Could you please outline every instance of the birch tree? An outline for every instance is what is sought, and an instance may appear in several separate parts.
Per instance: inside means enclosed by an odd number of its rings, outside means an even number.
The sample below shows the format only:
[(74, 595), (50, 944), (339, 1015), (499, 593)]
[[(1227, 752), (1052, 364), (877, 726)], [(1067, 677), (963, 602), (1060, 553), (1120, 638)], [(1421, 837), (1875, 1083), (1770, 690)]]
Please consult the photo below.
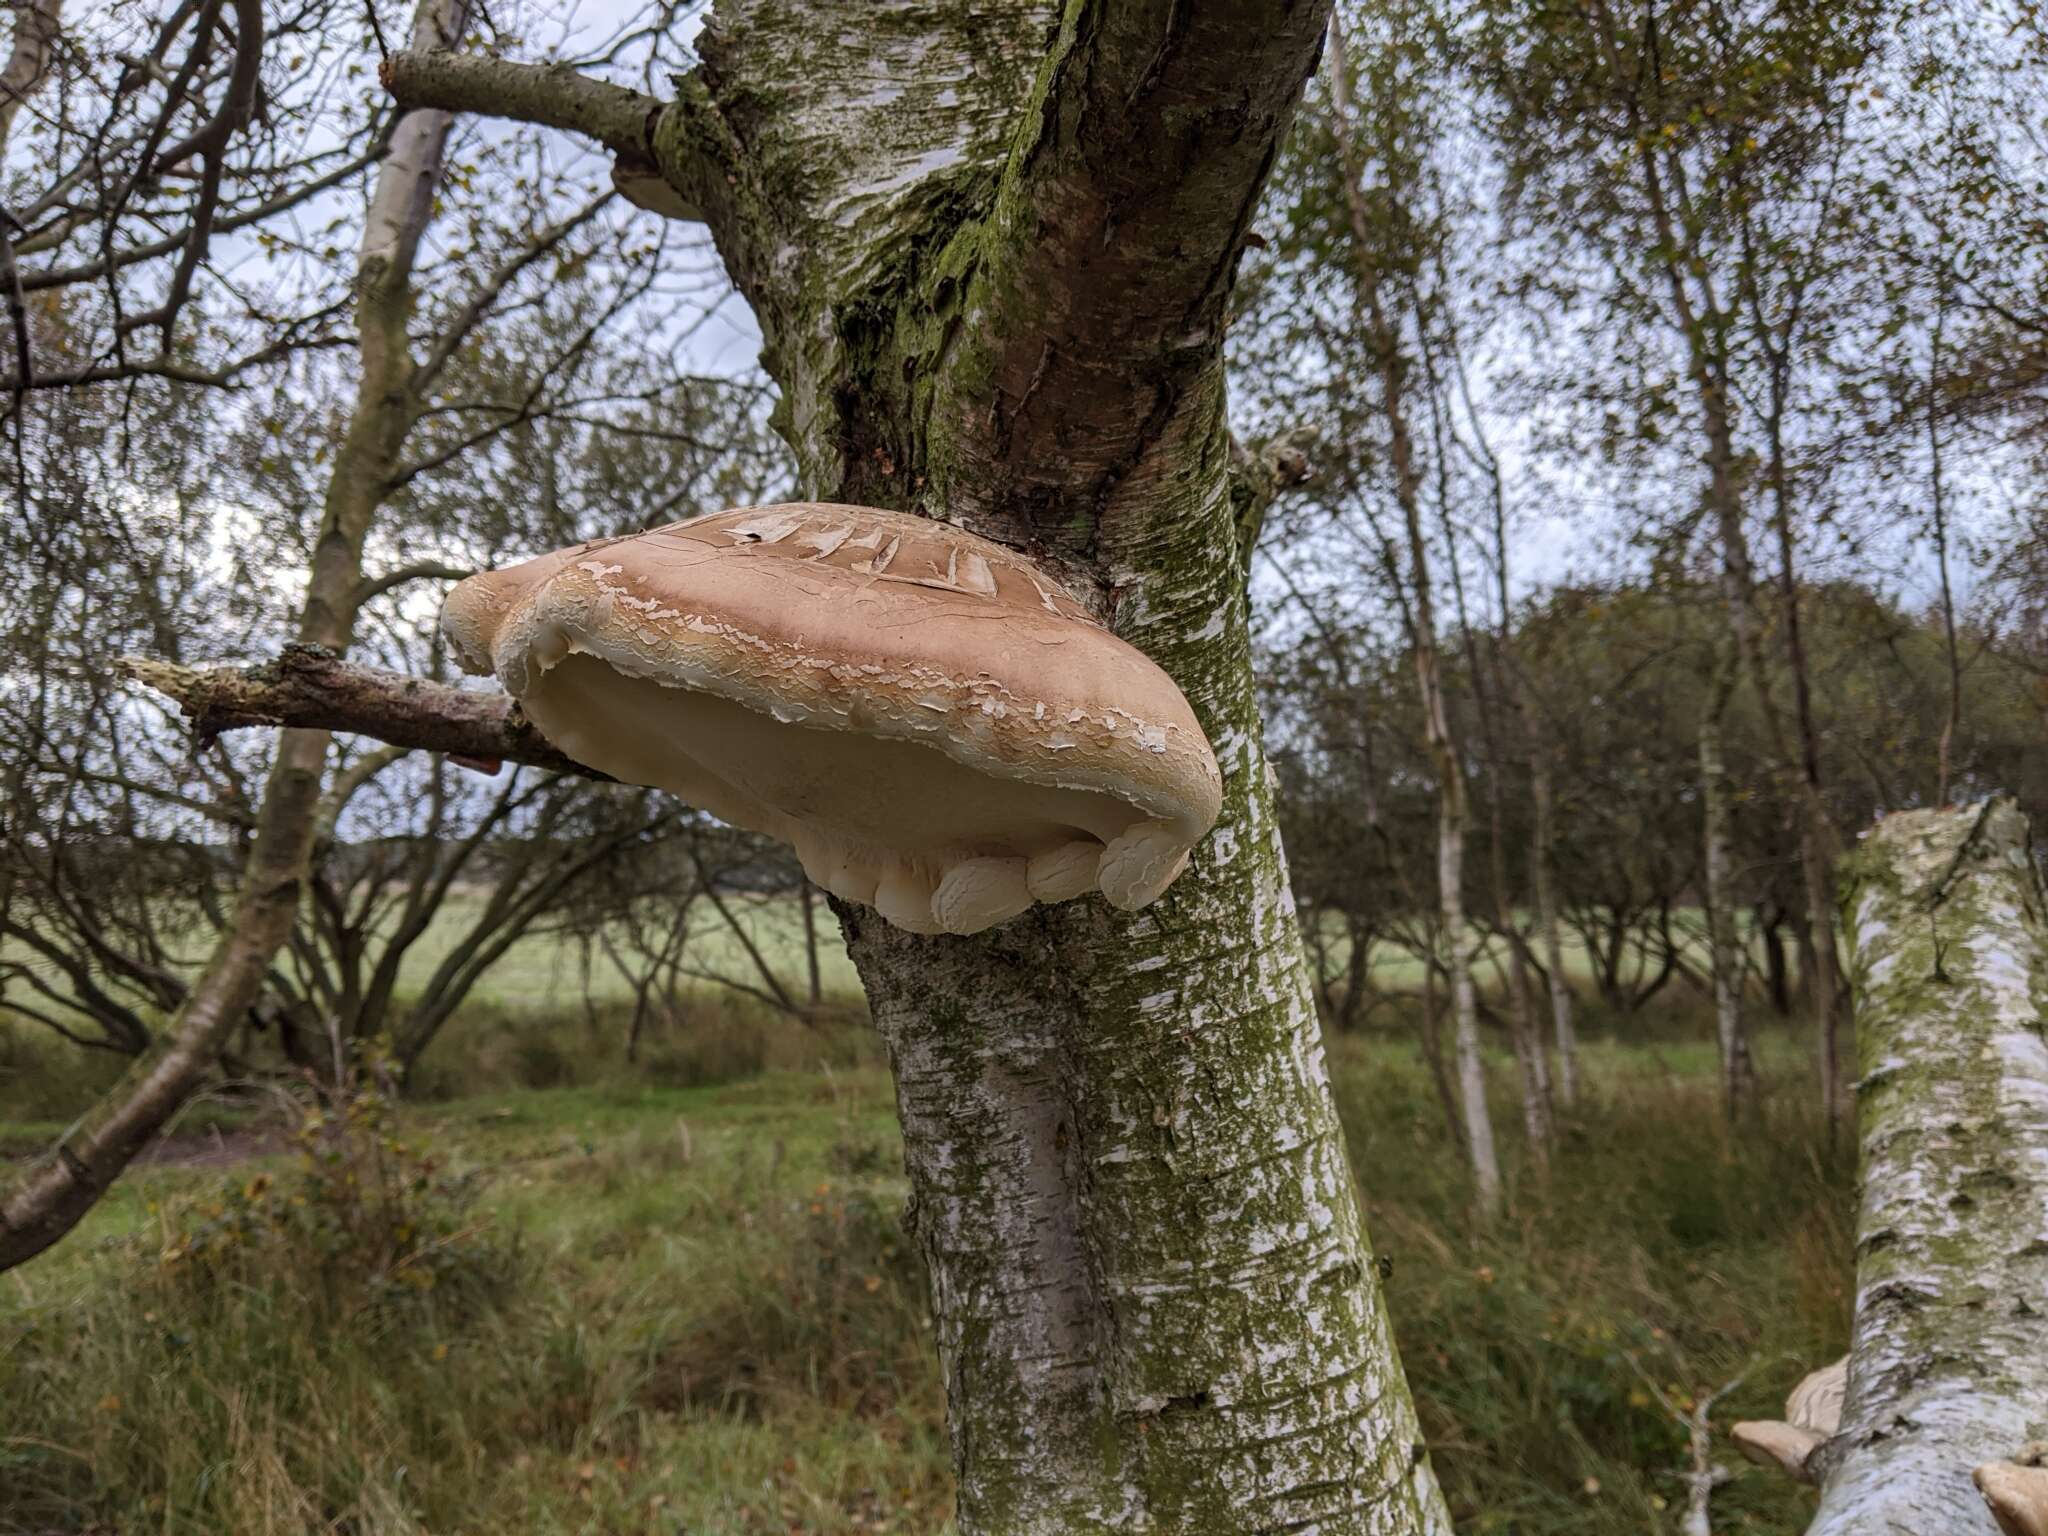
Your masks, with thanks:
[(1742, 1118), (1753, 1105), (1756, 1084), (1741, 1003), (1746, 969), (1735, 926), (1734, 857), (1729, 780), (1724, 747), (1724, 723), (1737, 678), (1732, 641), (1724, 636), (1716, 645), (1711, 675), (1701, 713), (1697, 737), (1702, 806), (1704, 897), (1708, 930), (1708, 956), (1715, 1010), (1717, 1050), (1724, 1112), (1730, 1123)]
[[(1483, 940), (1465, 905), (1466, 855), (1473, 822), (1466, 760), (1443, 648), (1432, 522), (1449, 527), (1445, 446), (1431, 430), (1436, 399), (1422, 358), (1434, 311), (1417, 280), (1445, 231), (1420, 200), (1430, 133), (1418, 77), (1431, 28), (1429, 15), (1408, 12), (1376, 33), (1367, 68), (1348, 58), (1341, 16), (1333, 18), (1322, 91), (1296, 156), (1300, 175), (1283, 247), (1335, 277), (1336, 304), (1289, 334), (1290, 342), (1316, 348), (1327, 407), (1347, 426), (1348, 456), (1330, 512), (1334, 525), (1350, 542), (1342, 557), (1362, 562), (1379, 580), (1405, 635), (1436, 798), (1436, 946), (1427, 960), (1449, 983), (1461, 1123), (1480, 1216), (1490, 1220), (1503, 1206), (1500, 1164), (1487, 1096), (1475, 972)], [(1543, 1135), (1532, 1125), (1532, 1144), (1541, 1156)]]
[(407, 106), (491, 112), (581, 132), (613, 149), (627, 178), (657, 173), (671, 212), (702, 216), (757, 317), (804, 492), (941, 515), (1027, 552), (1086, 594), (1099, 614), (1173, 673), (1201, 714), (1227, 778), (1223, 819), (1165, 903), (1135, 916), (1090, 903), (1051, 909), (974, 938), (918, 938), (851, 906), (838, 914), (895, 1071), (913, 1205), (949, 1393), (962, 1529), (1003, 1533), (1309, 1526), (1359, 1532), (1446, 1531), (1447, 1521), (1390, 1341), (1378, 1276), (1353, 1200), (1277, 836), (1254, 699), (1219, 345), (1236, 264), (1265, 175), (1317, 53), (1325, 8), (1262, 3), (876, 13), (850, 48), (839, 6), (722, 5), (700, 37), (701, 62), (664, 101), (559, 70), (417, 51), (391, 58), (387, 81)]
[[(1544, 228), (1600, 255), (1601, 303), (1649, 324), (1652, 338), (1614, 337), (1645, 373), (1644, 418), (1666, 415), (1685, 397), (1705, 479), (1698, 507), (1718, 552), (1725, 615), (1739, 664), (1761, 709), (1785, 797), (1797, 808), (1803, 892), (1816, 966), (1812, 992), (1824, 1108), (1832, 1120), (1842, 1112), (1837, 1039), (1840, 989), (1831, 872), (1837, 835), (1826, 803), (1800, 612), (1796, 543), (1798, 485), (1786, 432), (1802, 370), (1819, 360), (1813, 318), (1840, 248), (1837, 175), (1848, 142), (1851, 106), (1890, 12), (1884, 4), (1684, 8), (1652, 0), (1600, 1), (1582, 9), (1531, 12), (1514, 5), (1483, 6), (1473, 59), (1499, 106), (1494, 125), (1509, 154), (1513, 208)], [(1778, 555), (1779, 636), (1793, 695), (1789, 711), (1777, 696), (1778, 673), (1765, 649), (1765, 622), (1751, 524), (1760, 502)], [(1752, 485), (1761, 464), (1767, 497)]]
[[(141, 1057), (101, 1105), (0, 1198), (0, 1265), (30, 1258), (68, 1231), (210, 1070), (223, 1042), (256, 1002), (269, 966), (290, 937), (321, 811), (329, 737), (323, 730), (293, 730), (281, 735), (256, 817), (234, 917), (162, 1041)], [(412, 271), (440, 182), (451, 114), (412, 113), (393, 132), (364, 226), (356, 286), (360, 366), (356, 406), (329, 483), (296, 639), (304, 646), (346, 650), (360, 606), (364, 544), (409, 427), (411, 359), (406, 328), (412, 305)], [(444, 47), (460, 36), (467, 0), (422, 0), (412, 40), (420, 48)]]

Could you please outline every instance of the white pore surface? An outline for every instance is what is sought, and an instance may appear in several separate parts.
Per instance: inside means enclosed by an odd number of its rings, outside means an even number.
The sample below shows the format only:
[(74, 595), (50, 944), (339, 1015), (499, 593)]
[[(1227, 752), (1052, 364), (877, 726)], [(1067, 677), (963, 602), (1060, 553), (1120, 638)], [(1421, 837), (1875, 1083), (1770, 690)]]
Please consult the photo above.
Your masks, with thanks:
[[(912, 931), (971, 933), (1018, 915), (1036, 900), (1061, 901), (1100, 888), (1118, 906), (1142, 906), (1161, 893), (1185, 859), (1169, 828), (1113, 796), (992, 777), (921, 744), (787, 722), (715, 696), (625, 676), (597, 657), (571, 652), (530, 684), (521, 705), (540, 730), (570, 757), (622, 780), (659, 787), (731, 823), (792, 843), (811, 879), (837, 896), (874, 905), (889, 921)], [(1169, 841), (1175, 858), (1163, 861), (1153, 851)]]

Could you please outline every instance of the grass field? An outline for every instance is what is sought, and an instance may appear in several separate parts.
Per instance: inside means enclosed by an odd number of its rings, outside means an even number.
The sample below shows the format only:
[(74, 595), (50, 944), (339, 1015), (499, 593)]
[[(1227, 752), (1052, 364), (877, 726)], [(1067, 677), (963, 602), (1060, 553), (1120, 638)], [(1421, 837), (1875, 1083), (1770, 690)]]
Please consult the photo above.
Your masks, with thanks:
[[(523, 1086), (551, 1086), (571, 1075), (568, 1058), (609, 1060), (619, 1049), (631, 1000), (630, 985), (600, 951), (546, 931), (524, 935), (485, 973), (421, 1064), (415, 1090), (438, 1097)], [(707, 1024), (687, 1029), (668, 1048), (667, 1075), (671, 1081), (727, 1076), (751, 1054), (759, 1067), (815, 1065), (817, 1042), (772, 1020), (772, 1011), (712, 978), (723, 977), (759, 988), (760, 978), (744, 945), (710, 903), (699, 899), (691, 910), (686, 1014)], [(0, 1145), (32, 1139), (84, 1110), (125, 1064), (109, 1053), (79, 1051), (36, 1026), (10, 1019), (0, 1007)], [(727, 902), (751, 942), (793, 996), (804, 996), (808, 977), (800, 908), (793, 899), (740, 899)], [(465, 934), (484, 898), (479, 892), (453, 891), (402, 964), (396, 998), (402, 1011)], [(858, 1010), (859, 982), (829, 912), (819, 908), (817, 936), (823, 994)], [(1421, 963), (1408, 951), (1382, 943), (1373, 955), (1372, 986), (1382, 993), (1412, 992), (1421, 986)], [(1564, 967), (1584, 998), (1592, 993), (1582, 946), (1567, 936)], [(1636, 1034), (1659, 1034), (1670, 1010), (1660, 1006), (1627, 1023)], [(1499, 983), (1493, 945), (1482, 952), (1481, 984)], [(1349, 954), (1342, 935), (1333, 935), (1330, 958), (1340, 968)], [(32, 959), (18, 946), (3, 952), (13, 962)], [(698, 1072), (680, 1057), (712, 1056)]]
[[(805, 1071), (718, 1046), (688, 1070), (739, 1080), (672, 1087), (583, 1048), (581, 1019), (561, 1021), (570, 1082), (375, 1109), (352, 1132), (323, 1128), (309, 1152), (254, 1135), (233, 1116), (186, 1124), (175, 1161), (136, 1171), (63, 1247), (0, 1283), (0, 1532), (681, 1533), (944, 1532), (950, 1500), (942, 1401), (917, 1265), (899, 1227), (903, 1188), (888, 1078), (857, 1027), (811, 1042)], [(1407, 1366), (1462, 1533), (1675, 1532), (1684, 1436), (1667, 1411), (1747, 1370), (1715, 1421), (1775, 1413), (1789, 1385), (1843, 1347), (1848, 1301), (1851, 1173), (1818, 1135), (1802, 1051), (1785, 1039), (1761, 1042), (1772, 1091), (1763, 1133), (1731, 1140), (1719, 1130), (1709, 1047), (1591, 1044), (1588, 1093), (1546, 1186), (1514, 1162), (1511, 1218), (1486, 1232), (1467, 1221), (1464, 1177), (1414, 1053), (1377, 1035), (1333, 1042), (1334, 1080)], [(1810, 1495), (1731, 1456), (1735, 1479), (1716, 1495), (1716, 1530), (1788, 1533), (1804, 1527)], [(535, 1027), (498, 996), (446, 1044), (457, 1052)], [(715, 1040), (767, 1026), (706, 1007), (688, 1029)]]

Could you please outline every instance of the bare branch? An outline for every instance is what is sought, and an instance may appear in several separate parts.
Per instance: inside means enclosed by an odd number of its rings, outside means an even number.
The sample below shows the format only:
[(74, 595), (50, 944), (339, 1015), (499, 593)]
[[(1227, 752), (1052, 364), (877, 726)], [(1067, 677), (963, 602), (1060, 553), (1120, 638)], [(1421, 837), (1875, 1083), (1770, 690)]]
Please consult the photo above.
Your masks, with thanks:
[(366, 578), (357, 585), (351, 600), (353, 606), (359, 608), (399, 586), (418, 580), (460, 580), (474, 573), (468, 568), (437, 561), (423, 561), (397, 568), (375, 578)]
[(116, 665), (127, 676), (171, 698), (191, 720), (195, 736), (203, 745), (224, 731), (258, 726), (304, 728), (355, 733), (405, 747), (434, 751), (477, 762), (515, 762), (600, 780), (607, 776), (572, 761), (547, 742), (508, 695), (460, 688), (398, 673), (344, 662), (320, 646), (288, 646), (275, 661), (248, 668), (197, 669), (145, 658), (123, 658)]
[(577, 73), (566, 67), (532, 65), (472, 54), (404, 52), (391, 55), (380, 67), (380, 79), (401, 107), (476, 113), (578, 132), (599, 141), (616, 153), (652, 162), (652, 125), (667, 104), (654, 97)]

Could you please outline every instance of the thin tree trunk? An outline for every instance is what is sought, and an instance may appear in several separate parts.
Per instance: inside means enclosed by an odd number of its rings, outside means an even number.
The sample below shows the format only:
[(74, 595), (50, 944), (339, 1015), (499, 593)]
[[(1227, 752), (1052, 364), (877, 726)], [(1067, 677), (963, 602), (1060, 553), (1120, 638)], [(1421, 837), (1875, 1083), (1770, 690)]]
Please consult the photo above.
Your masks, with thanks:
[(1939, 742), (1936, 805), (1949, 804), (1953, 745), (1960, 722), (1961, 696), (1961, 668), (1949, 558), (1949, 538), (1939, 406), (1940, 372), (1949, 294), (1945, 281), (1940, 284), (1931, 341), (1927, 409), (1930, 506), (1937, 559), (1947, 676), (1947, 706)]
[(1450, 982), (1460, 1117), (1465, 1132), (1467, 1156), (1474, 1170), (1476, 1209), (1483, 1220), (1498, 1215), (1502, 1200), (1501, 1178), (1488, 1101), (1481, 1037), (1479, 1031), (1474, 974), (1480, 939), (1464, 910), (1462, 890), (1466, 814), (1463, 785), (1452, 780), (1439, 790), (1438, 841), (1438, 876), (1440, 892), (1442, 963)]
[[(1531, 723), (1521, 689), (1509, 685), (1510, 673), (1520, 676), (1511, 634), (1510, 570), (1504, 485), (1498, 462), (1480, 436), (1477, 451), (1444, 422), (1448, 410), (1432, 347), (1423, 350), (1431, 388), (1431, 417), (1436, 441), (1440, 503), (1464, 647), (1473, 684), (1488, 765), (1489, 856), (1497, 928), (1510, 946), (1513, 1036), (1522, 1076), (1525, 1129), (1539, 1173), (1547, 1174), (1554, 1131), (1554, 1103), (1548, 1036), (1538, 1021), (1527, 936), (1516, 919), (1508, 877), (1503, 801), (1507, 754), (1502, 744), (1501, 700), (1525, 742), (1530, 741)], [(1445, 442), (1446, 430), (1488, 474), (1492, 517), (1494, 594), (1498, 615), (1489, 667), (1483, 662), (1467, 608), (1449, 514), (1449, 454)], [(1467, 391), (1464, 401), (1477, 438), (1477, 418)], [(1490, 690), (1481, 680), (1491, 675)]]
[[(1790, 502), (1789, 475), (1782, 438), (1782, 417), (1787, 390), (1783, 359), (1774, 360), (1770, 410), (1766, 420), (1774, 529), (1779, 551), (1779, 583), (1788, 668), (1791, 677), (1798, 744), (1798, 803), (1801, 815), (1800, 858), (1816, 960), (1813, 1005), (1819, 1049), (1823, 1110), (1831, 1125), (1844, 1118), (1849, 1107), (1842, 1090), (1839, 1058), (1842, 992), (1836, 935), (1834, 875), (1835, 833), (1823, 799), (1818, 734), (1812, 707), (1810, 672), (1803, 637)], [(1760, 657), (1753, 678), (1775, 738), (1775, 712)]]
[(1734, 690), (1737, 668), (1733, 637), (1724, 633), (1718, 645), (1698, 735), (1698, 754), (1704, 812), (1705, 901), (1723, 1109), (1730, 1124), (1745, 1118), (1754, 1100), (1754, 1072), (1741, 1006), (1742, 961), (1736, 929), (1732, 874), (1733, 863), (1727, 780), (1722, 741), (1724, 716)]
[(1438, 982), (1440, 967), (1440, 950), (1432, 925), (1427, 934), (1427, 948), (1422, 957), (1423, 986), (1422, 995), (1423, 1010), (1420, 1033), (1421, 1048), (1430, 1072), (1452, 1142), (1469, 1166), (1470, 1144), (1464, 1132), (1456, 1088), (1442, 1044), (1442, 1014)]
[(1534, 821), (1530, 859), (1558, 1059), (1558, 1101), (1568, 1109), (1578, 1103), (1578, 1057), (1572, 993), (1565, 975), (1561, 923), (1554, 862), (1555, 828), (1553, 764), (1549, 749), (1531, 741), (1531, 778)]
[(1997, 1528), (1970, 1483), (1973, 1468), (2014, 1458), (2048, 1426), (2048, 1244), (2042, 1242), (2042, 1211), (2048, 1208), (2048, 1050), (2041, 1024), (2048, 983), (2048, 906), (2016, 803), (2003, 797), (1977, 807), (1897, 813), (1883, 820), (1845, 864), (1862, 1080), (1858, 1098), (1862, 1194), (1858, 1220), (1856, 1311), (1841, 1428), (1806, 1464), (1824, 1490), (1809, 1536), (1859, 1536), (1884, 1530), (1991, 1536)]
[(809, 1011), (815, 1015), (822, 1003), (822, 991), (819, 948), (815, 911), (815, 889), (808, 880), (800, 880), (799, 890), (807, 963), (807, 1003)]
[[(318, 823), (329, 736), (319, 729), (283, 731), (263, 797), (234, 919), (162, 1039), (55, 1149), (9, 1185), (0, 1201), (0, 1270), (32, 1257), (68, 1232), (210, 1071), (221, 1047), (258, 999), (270, 964), (291, 936)], [(345, 651), (353, 635), (363, 544), (413, 415), (406, 324), (411, 312), (413, 259), (431, 214), (451, 118), (442, 111), (409, 113), (396, 127), (372, 196), (359, 260), (357, 298), (361, 366), (356, 404), (330, 479), (296, 638), (305, 644)], [(415, 49), (443, 47), (461, 34), (468, 0), (422, 0), (412, 33)]]
[(9, 54), (6, 64), (0, 68), (0, 152), (4, 152), (14, 120), (22, 105), (42, 87), (48, 77), (48, 67), (61, 33), (62, 0), (17, 0)]
[[(1744, 517), (1744, 495), (1735, 438), (1727, 348), (1734, 319), (1718, 295), (1707, 263), (1695, 260), (1696, 242), (1683, 230), (1666, 177), (1683, 193), (1684, 163), (1674, 154), (1667, 164), (1661, 151), (1634, 156), (1662, 255), (1664, 275), (1701, 412), (1709, 479), (1707, 502), (1721, 546), (1724, 596), (1739, 655), (1748, 670), (1782, 774), (1792, 776), (1792, 760), (1765, 666), (1754, 606), (1754, 572)], [(1785, 396), (1783, 352), (1773, 355), (1772, 403), (1766, 419), (1772, 442), (1771, 472), (1788, 630), (1788, 655), (1793, 671), (1805, 772), (1795, 778), (1802, 817), (1801, 859), (1809, 916), (1816, 935), (1815, 1003), (1823, 1111), (1832, 1126), (1842, 1112), (1837, 1065), (1837, 966), (1833, 948), (1832, 881), (1827, 850), (1831, 836), (1820, 797), (1818, 761), (1803, 650), (1799, 640), (1784, 454), (1779, 433)], [(1616, 79), (1631, 78), (1612, 16), (1602, 7), (1599, 40)], [(1633, 121), (1641, 125), (1641, 102), (1632, 95), (1627, 106)]]
[[(1510, 982), (1509, 1031), (1518, 1069), (1526, 1139), (1538, 1177), (1548, 1176), (1551, 1139), (1551, 1098), (1547, 1052), (1542, 1030), (1538, 1029), (1523, 936), (1515, 920), (1508, 886), (1502, 788), (1503, 754), (1500, 749), (1498, 722), (1470, 617), (1448, 510), (1448, 456), (1436, 394), (1437, 380), (1430, 367), (1430, 409), (1437, 468), (1439, 504), (1456, 613), (1487, 761), (1488, 852), (1496, 930), (1508, 945)], [(1500, 684), (1499, 666), (1494, 667), (1494, 683)]]
[(1334, 15), (1326, 38), (1336, 131), (1342, 157), (1361, 310), (1381, 389), (1381, 407), (1387, 419), (1395, 496), (1403, 517), (1414, 615), (1411, 638), (1428, 748), (1438, 776), (1438, 870), (1441, 940), (1454, 1003), (1454, 1035), (1463, 1126), (1475, 1181), (1475, 1207), (1482, 1220), (1491, 1220), (1502, 1208), (1501, 1178), (1487, 1095), (1473, 972), (1480, 941), (1463, 908), (1463, 867), (1470, 817), (1463, 767), (1443, 685), (1428, 557), (1420, 516), (1421, 477), (1408, 418), (1407, 367), (1399, 334), (1384, 302), (1351, 127), (1351, 104), (1341, 28)]
[(1753, 928), (1763, 948), (1766, 982), (1773, 1012), (1780, 1018), (1788, 1017), (1792, 1011), (1791, 981), (1782, 930), (1785, 919), (1782, 911), (1773, 901), (1767, 922), (1764, 916), (1765, 904), (1759, 902), (1753, 909)]

